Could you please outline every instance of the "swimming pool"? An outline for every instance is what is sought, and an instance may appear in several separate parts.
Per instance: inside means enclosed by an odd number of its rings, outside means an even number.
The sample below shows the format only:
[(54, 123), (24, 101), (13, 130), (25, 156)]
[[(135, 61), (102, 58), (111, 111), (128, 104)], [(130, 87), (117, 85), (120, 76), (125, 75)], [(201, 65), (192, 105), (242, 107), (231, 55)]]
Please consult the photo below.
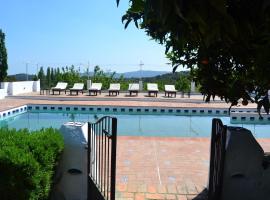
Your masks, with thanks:
[[(211, 121), (215, 116), (188, 116), (166, 115), (137, 115), (117, 114), (113, 114), (109, 116), (115, 116), (118, 120), (118, 135), (123, 136), (146, 136), (169, 137), (209, 137), (211, 132)], [(60, 128), (62, 124), (70, 121), (81, 122), (94, 122), (105, 114), (60, 113), (27, 112), (22, 114), (2, 120), (0, 120), (0, 126), (19, 129), (23, 128), (27, 128), (31, 130), (35, 130), (48, 127)], [(233, 124), (230, 124), (230, 117), (219, 116), (225, 125), (234, 126), (240, 126), (251, 130), (255, 137), (260, 138), (270, 138), (270, 125)]]

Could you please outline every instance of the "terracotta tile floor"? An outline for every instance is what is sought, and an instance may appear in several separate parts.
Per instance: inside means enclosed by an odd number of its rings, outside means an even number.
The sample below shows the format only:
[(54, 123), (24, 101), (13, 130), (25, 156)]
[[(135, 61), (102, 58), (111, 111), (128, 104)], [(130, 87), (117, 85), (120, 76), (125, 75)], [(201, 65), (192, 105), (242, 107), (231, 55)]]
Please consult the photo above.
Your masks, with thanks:
[[(177, 199), (181, 200), (194, 199), (206, 186), (208, 178), (209, 154), (210, 140), (206, 138), (171, 138), (149, 137), (138, 137), (118, 136), (117, 157), (117, 177), (116, 196), (118, 200), (129, 200), (133, 199), (137, 200), (170, 199)], [(270, 152), (270, 139), (260, 139), (259, 141), (265, 151)]]
[(207, 182), (209, 159), (209, 139), (177, 138), (142, 137), (132, 137), (120, 136), (118, 139), (117, 162), (117, 199), (178, 199), (176, 198), (183, 199), (195, 195), (202, 191)]

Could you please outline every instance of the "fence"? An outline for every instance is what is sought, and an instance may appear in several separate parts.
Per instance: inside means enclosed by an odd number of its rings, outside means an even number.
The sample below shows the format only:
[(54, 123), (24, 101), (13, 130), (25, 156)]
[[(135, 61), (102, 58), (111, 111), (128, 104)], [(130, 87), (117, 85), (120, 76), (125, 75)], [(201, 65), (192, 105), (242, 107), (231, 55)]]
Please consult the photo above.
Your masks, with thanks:
[(115, 200), (115, 192), (116, 170), (116, 162), (117, 128), (117, 119), (115, 118), (106, 116), (100, 119), (95, 123), (88, 123), (88, 199), (109, 200)]

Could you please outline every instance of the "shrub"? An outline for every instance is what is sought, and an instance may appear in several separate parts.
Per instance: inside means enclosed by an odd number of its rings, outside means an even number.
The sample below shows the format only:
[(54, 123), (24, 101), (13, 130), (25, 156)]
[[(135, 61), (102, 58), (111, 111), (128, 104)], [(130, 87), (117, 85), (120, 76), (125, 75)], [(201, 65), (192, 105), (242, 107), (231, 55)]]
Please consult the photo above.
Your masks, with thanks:
[(11, 199), (22, 200), (35, 199), (44, 200), (49, 198), (49, 195), (52, 184), (52, 180), (56, 164), (64, 147), (63, 139), (58, 130), (51, 128), (33, 132), (29, 132), (27, 129), (16, 131), (15, 129), (9, 130), (11, 129), (1, 128), (0, 133), (0, 199)]

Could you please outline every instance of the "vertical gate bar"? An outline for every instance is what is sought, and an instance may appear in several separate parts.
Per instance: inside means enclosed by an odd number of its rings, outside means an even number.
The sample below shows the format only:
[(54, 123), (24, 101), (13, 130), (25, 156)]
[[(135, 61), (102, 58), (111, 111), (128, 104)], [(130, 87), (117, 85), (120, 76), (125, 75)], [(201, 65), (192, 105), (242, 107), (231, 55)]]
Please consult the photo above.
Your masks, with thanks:
[(95, 173), (96, 167), (95, 169), (96, 161), (96, 154), (95, 156), (96, 152), (96, 143), (95, 139), (96, 141), (95, 135), (96, 131), (96, 127), (95, 124), (93, 124), (92, 129), (93, 133), (92, 138), (93, 136), (93, 154), (92, 152), (93, 157), (93, 161), (94, 161), (92, 166), (93, 166), (92, 174), (94, 181), (95, 179)]
[(91, 152), (90, 156), (91, 156), (90, 162), (91, 162), (91, 170), (90, 172), (92, 178), (93, 176), (93, 172), (94, 168), (93, 164), (94, 164), (92, 161), (95, 159), (94, 156), (95, 149), (94, 144), (94, 128), (92, 123), (90, 127), (91, 128), (90, 132), (91, 130)]
[[(107, 200), (108, 200), (108, 183), (107, 185), (108, 181), (108, 176), (109, 174), (107, 172), (109, 160), (108, 162), (108, 153), (107, 155), (108, 149), (108, 147), (109, 139), (107, 134), (106, 141), (106, 153), (105, 151), (106, 157), (106, 184), (105, 182), (106, 188), (106, 196)], [(108, 122), (109, 118), (107, 116), (106, 121), (106, 129), (108, 132)]]
[[(106, 193), (107, 190), (106, 187), (107, 175), (106, 177), (107, 163), (107, 153), (106, 155), (107, 151), (107, 147), (106, 149), (107, 145), (106, 147), (107, 143), (107, 135), (105, 135), (105, 138), (104, 151), (105, 160), (104, 165), (104, 184), (103, 182), (104, 186), (104, 197), (107, 198)], [(107, 118), (105, 118), (105, 129), (107, 132)]]
[[(110, 178), (108, 177), (110, 177), (109, 170), (110, 164), (109, 157), (110, 159), (109, 152), (110, 139), (108, 136), (107, 151), (107, 157), (108, 161), (107, 166), (107, 200), (109, 199), (109, 192), (110, 188), (109, 186), (110, 182)], [(110, 129), (109, 126), (109, 122), (110, 118), (108, 118), (107, 123), (108, 129), (108, 133)]]
[(99, 124), (96, 124), (97, 128), (97, 134), (96, 132), (97, 142), (97, 150), (96, 148), (97, 152), (97, 169), (96, 167), (97, 172), (96, 177), (97, 175), (97, 185), (99, 189), (99, 146), (100, 148), (99, 143)]
[(95, 150), (96, 152), (95, 147), (95, 127), (93, 123), (91, 127), (92, 137), (92, 151), (91, 155), (93, 163), (92, 162), (92, 167), (91, 174), (94, 179), (95, 169), (95, 158), (96, 160), (95, 155)]
[[(106, 181), (107, 176), (106, 172), (107, 166), (106, 167), (107, 161), (107, 155), (106, 157), (107, 153), (106, 155), (107, 149), (107, 145), (106, 147), (107, 143), (107, 135), (105, 135), (104, 152), (104, 156), (105, 160), (104, 165), (104, 181), (103, 185), (104, 189), (104, 196), (106, 199), (106, 189), (107, 191), (106, 186), (106, 182), (107, 180)], [(106, 128), (107, 124), (107, 116), (104, 122), (105, 129), (107, 132), (107, 126)]]
[[(107, 135), (108, 134), (103, 135), (105, 136), (104, 141), (104, 181), (103, 185), (104, 189), (104, 197), (106, 197), (106, 165), (107, 161), (106, 152), (107, 148), (106, 150)], [(104, 122), (104, 127), (107, 132), (106, 126), (107, 120), (107, 117)]]
[[(108, 136), (108, 149), (107, 147), (108, 155), (107, 153), (108, 157), (108, 161), (107, 176), (107, 196), (109, 200), (110, 188), (110, 163), (111, 165), (110, 158), (110, 142), (111, 140)], [(110, 133), (111, 128), (110, 125), (110, 120), (112, 119), (108, 118), (108, 132)]]
[(97, 171), (98, 173), (97, 172), (98, 187), (100, 190), (100, 151), (101, 153), (100, 148), (101, 148), (100, 143), (100, 123), (97, 124), (98, 130), (98, 137), (97, 135), (98, 141), (98, 166)]
[(102, 130), (102, 122), (101, 120), (100, 127), (100, 175), (99, 173), (100, 177), (100, 190), (102, 194), (102, 180), (103, 182), (102, 177), (102, 164), (103, 166), (102, 162), (102, 158), (103, 160), (102, 155), (102, 148), (103, 150), (102, 141), (102, 133), (103, 135)]
[(101, 183), (100, 185), (101, 181), (101, 132), (102, 132), (101, 128), (101, 124), (100, 122), (98, 126), (99, 128), (99, 169), (98, 167), (99, 171), (98, 175), (99, 181), (99, 185), (98, 183), (100, 190), (101, 188), (100, 187)]
[(116, 151), (117, 139), (116, 135), (117, 131), (117, 122), (116, 118), (112, 118), (112, 144), (111, 161), (111, 200), (115, 200), (115, 191), (116, 175)]
[(103, 133), (104, 125), (104, 120), (103, 118), (101, 125), (102, 129), (101, 127), (102, 141), (102, 165), (101, 169), (102, 167), (101, 172), (101, 191), (104, 195), (103, 181), (104, 183), (104, 175), (103, 170), (104, 172), (104, 131)]
[(98, 157), (97, 155), (98, 151), (97, 153), (98, 148), (97, 144), (98, 146), (97, 137), (97, 132), (98, 128), (97, 130), (97, 124), (95, 124), (95, 182), (97, 185), (97, 172), (98, 174), (97, 170), (98, 164), (97, 165), (98, 161)]
[(89, 190), (90, 184), (90, 179), (89, 175), (90, 177), (91, 165), (91, 156), (90, 158), (91, 152), (90, 154), (91, 148), (91, 144), (90, 146), (91, 142), (90, 136), (91, 134), (91, 128), (90, 128), (91, 126), (89, 122), (88, 123), (88, 130), (87, 135), (88, 133), (88, 139), (87, 143), (88, 147), (87, 152), (87, 196), (89, 199), (90, 193), (90, 188)]

